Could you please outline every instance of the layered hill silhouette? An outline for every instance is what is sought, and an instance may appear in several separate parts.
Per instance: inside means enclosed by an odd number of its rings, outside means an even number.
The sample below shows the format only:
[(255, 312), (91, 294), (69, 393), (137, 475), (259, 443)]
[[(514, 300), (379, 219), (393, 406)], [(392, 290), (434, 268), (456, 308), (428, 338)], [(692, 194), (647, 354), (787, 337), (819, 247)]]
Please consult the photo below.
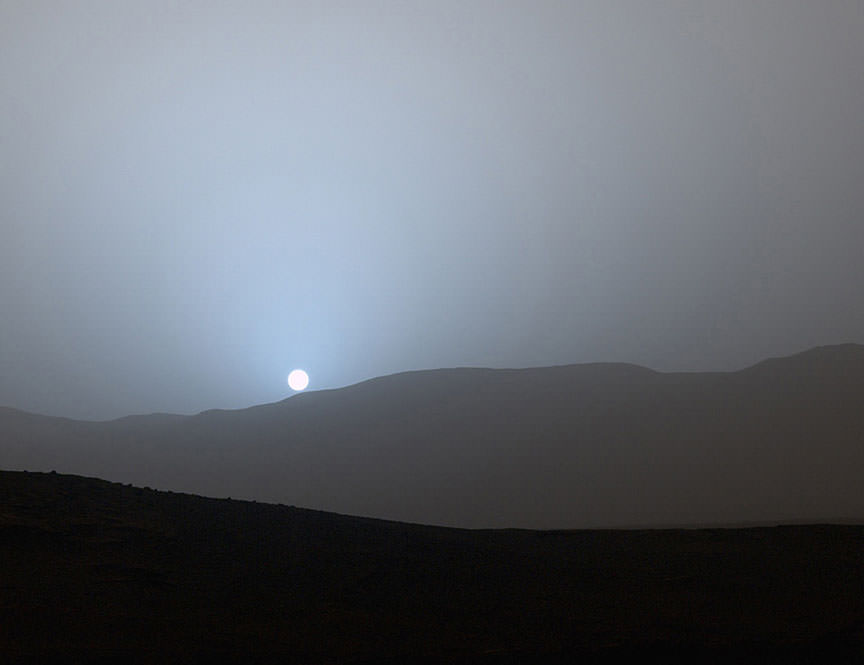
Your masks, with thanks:
[(61, 474), (0, 472), (0, 652), (3, 662), (48, 665), (55, 663), (215, 663), (487, 665), (647, 662), (684, 663), (860, 663), (864, 657), (864, 526), (792, 526), (738, 529), (625, 531), (476, 531), (402, 524), (280, 506), (168, 493)]
[(662, 373), (627, 364), (592, 364), (517, 370), (449, 369), (396, 374), (340, 389), (303, 393), (279, 402), (236, 411), (209, 411), (193, 416), (136, 416), (108, 422), (82, 422), (0, 409), (0, 468), (73, 473), (163, 489), (288, 504), (329, 511), (419, 523), (468, 527), (584, 528), (864, 520), (864, 345), (821, 347), (729, 373)]

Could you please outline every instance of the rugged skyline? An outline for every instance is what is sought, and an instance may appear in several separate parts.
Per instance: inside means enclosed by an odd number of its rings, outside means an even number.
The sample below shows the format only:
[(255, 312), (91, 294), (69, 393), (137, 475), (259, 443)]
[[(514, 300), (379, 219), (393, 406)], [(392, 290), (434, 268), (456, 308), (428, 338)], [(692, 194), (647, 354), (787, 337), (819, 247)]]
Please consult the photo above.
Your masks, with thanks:
[(195, 416), (159, 415), (128, 417), (109, 422), (83, 422), (0, 409), (0, 456), (4, 469), (71, 473), (181, 492), (255, 500), (409, 522), (472, 528), (599, 528), (709, 526), (761, 523), (860, 521), (864, 515), (864, 495), (861, 490), (864, 372), (864, 345), (844, 345), (815, 349), (790, 357), (769, 360), (735, 373), (660, 373), (628, 364), (595, 364), (516, 370), (455, 369), (400, 373), (339, 389), (304, 393), (279, 402), (235, 411), (211, 410)]
[(820, 344), (864, 341), (860, 286), (864, 281), (864, 131), (864, 10), (858, 0), (802, 0), (515, 2), (179, 2), (122, 3), (75, 0), (66, 3), (3, 1), (0, 10), (0, 404), (55, 415), (100, 419), (153, 411), (190, 412), (276, 401), (287, 394), (287, 371), (302, 366), (317, 390), (410, 369), (463, 366), (518, 367), (597, 361), (629, 361), (661, 370), (730, 370)]

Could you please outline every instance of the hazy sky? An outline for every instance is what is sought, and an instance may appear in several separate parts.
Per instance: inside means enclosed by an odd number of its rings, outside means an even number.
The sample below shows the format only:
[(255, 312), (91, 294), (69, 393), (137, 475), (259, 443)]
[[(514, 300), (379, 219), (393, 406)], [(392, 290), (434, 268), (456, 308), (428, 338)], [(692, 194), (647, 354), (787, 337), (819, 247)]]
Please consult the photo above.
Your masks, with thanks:
[(97, 419), (155, 410), (185, 412), (273, 401), (289, 394), (284, 378), (293, 366), (308, 369), (314, 388), (333, 387), (396, 371), (445, 366), (523, 366), (620, 359), (662, 369), (731, 369), (815, 345), (864, 339), (864, 1), (841, 0), (360, 1), (193, 0), (168, 2), (0, 0), (0, 404), (53, 414)]

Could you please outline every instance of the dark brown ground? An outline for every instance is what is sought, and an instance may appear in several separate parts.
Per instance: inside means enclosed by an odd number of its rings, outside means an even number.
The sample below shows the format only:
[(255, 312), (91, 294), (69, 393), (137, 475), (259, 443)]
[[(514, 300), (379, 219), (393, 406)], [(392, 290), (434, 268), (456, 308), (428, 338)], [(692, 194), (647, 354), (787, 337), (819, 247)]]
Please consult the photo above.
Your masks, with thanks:
[(208, 662), (277, 663), (511, 663), (644, 662), (659, 656), (667, 662), (864, 662), (864, 526), (806, 526), (718, 530), (592, 531), (468, 531), (386, 522), (270, 505), (166, 493), (66, 475), (0, 472), (0, 662), (103, 662), (168, 663)]

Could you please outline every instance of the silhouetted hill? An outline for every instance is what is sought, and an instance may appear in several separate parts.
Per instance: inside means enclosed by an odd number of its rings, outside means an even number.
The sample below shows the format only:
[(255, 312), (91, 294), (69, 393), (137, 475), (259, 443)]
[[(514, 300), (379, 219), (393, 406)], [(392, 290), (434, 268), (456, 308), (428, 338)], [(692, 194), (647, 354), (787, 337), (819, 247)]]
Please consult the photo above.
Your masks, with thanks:
[(340, 389), (298, 394), (281, 402), (235, 411), (210, 411), (188, 417), (157, 415), (94, 423), (42, 417), (6, 410), (0, 413), (0, 465), (6, 468), (77, 473), (166, 489), (287, 503), (324, 510), (448, 526), (557, 528), (715, 524), (757, 522), (861, 520), (864, 516), (864, 407), (864, 347), (850, 344), (816, 349), (730, 373), (662, 373), (626, 364), (593, 364), (516, 370), (450, 369), (396, 374)]
[(858, 663), (864, 655), (864, 526), (795, 526), (732, 530), (626, 531), (472, 531), (394, 523), (279, 506), (167, 493), (66, 475), (0, 472), (0, 654), (4, 663), (112, 663), (449, 664), (611, 663), (628, 662), (703, 663)]

